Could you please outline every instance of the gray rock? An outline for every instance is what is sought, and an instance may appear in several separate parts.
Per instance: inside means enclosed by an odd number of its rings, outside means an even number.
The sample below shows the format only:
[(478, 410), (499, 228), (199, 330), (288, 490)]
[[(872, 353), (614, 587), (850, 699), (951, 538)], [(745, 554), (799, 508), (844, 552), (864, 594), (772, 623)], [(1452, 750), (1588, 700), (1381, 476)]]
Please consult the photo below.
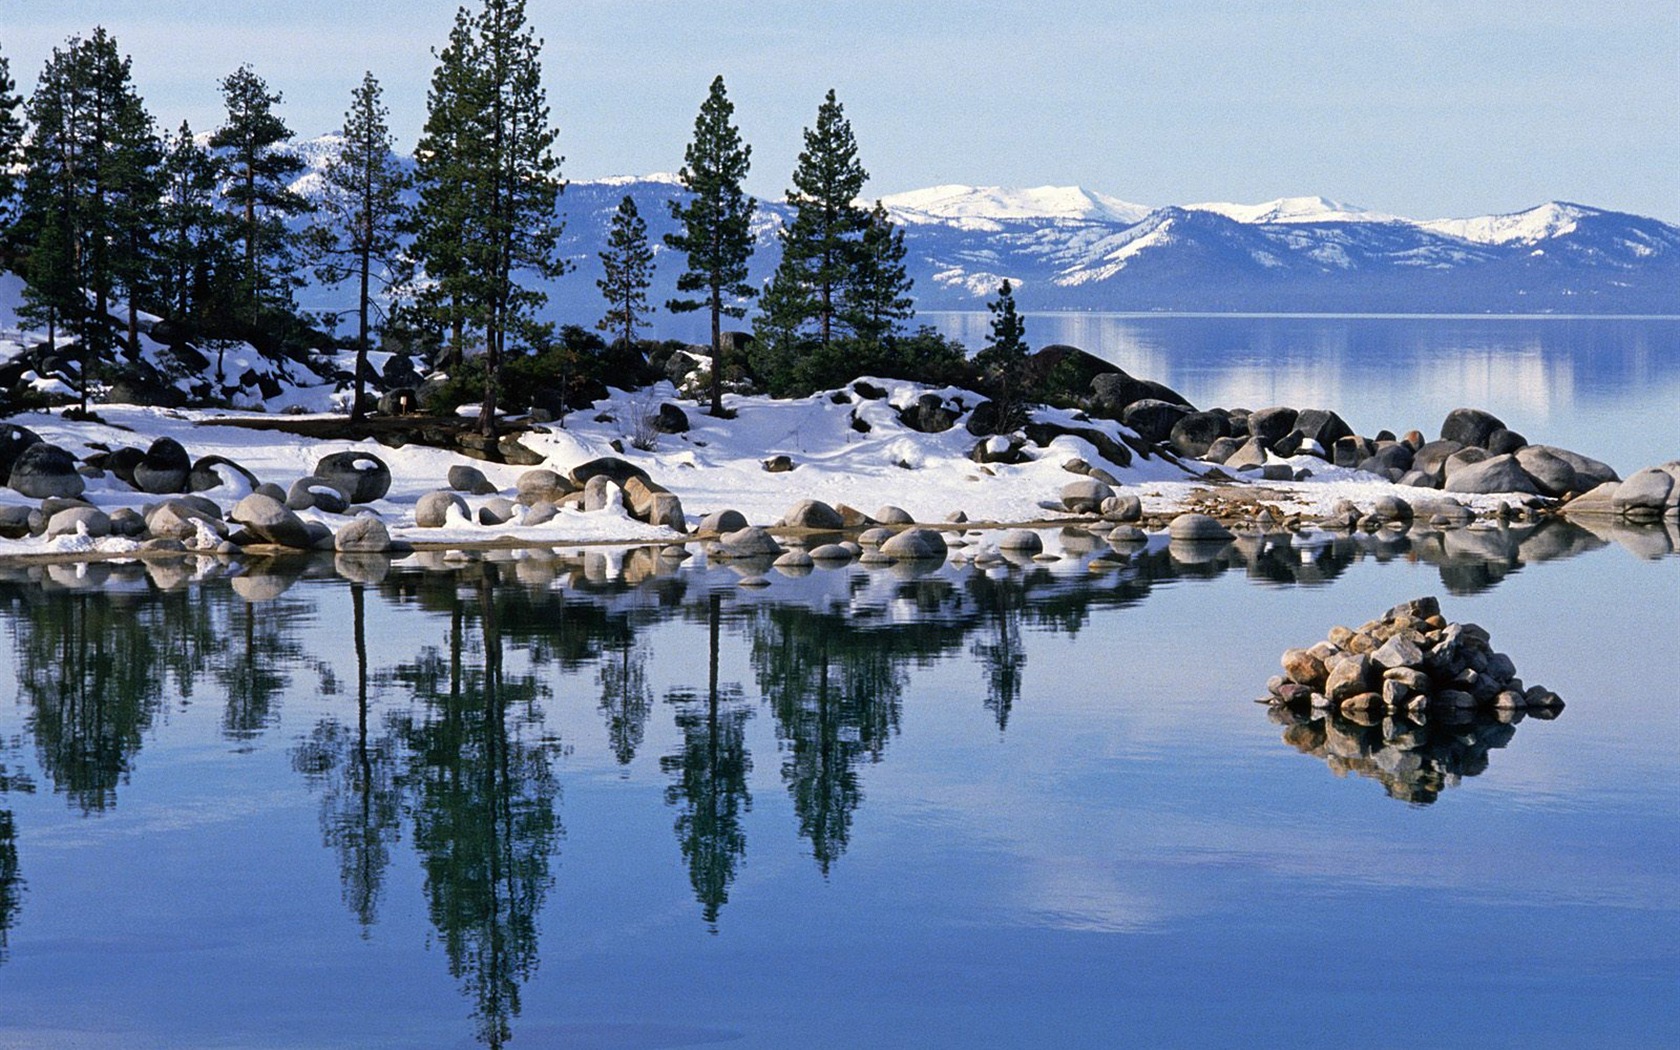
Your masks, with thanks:
[(818, 500), (801, 500), (787, 511), (782, 520), (783, 524), (788, 527), (830, 531), (840, 530), (845, 526), (842, 517), (832, 506)]
[(732, 509), (726, 509), (711, 513), (702, 518), (697, 527), (698, 532), (720, 534), (739, 531), (749, 526), (747, 519), (739, 512)]
[(1060, 500), (1066, 509), (1075, 513), (1096, 513), (1100, 511), (1103, 501), (1113, 496), (1114, 492), (1109, 485), (1091, 478), (1082, 478), (1063, 486), (1060, 492)]
[(1491, 414), (1481, 410), (1469, 408), (1458, 408), (1449, 413), (1443, 422), (1440, 434), (1442, 440), (1455, 441), (1465, 446), (1474, 446), (1487, 449), (1489, 440), (1495, 431), (1506, 428), (1503, 422)]
[(779, 569), (810, 569), (814, 564), (814, 556), (802, 550), (789, 550), (776, 558), (771, 565)]
[(1408, 446), (1397, 442), (1386, 442), (1377, 446), (1371, 455), (1360, 461), (1358, 465), (1359, 469), (1386, 477), (1391, 470), (1398, 471), (1400, 477), (1413, 468), (1414, 454)]
[(336, 551), (351, 553), (383, 553), (389, 551), (393, 545), (389, 532), (383, 521), (370, 514), (363, 514), (352, 519), (341, 526), (335, 535), (333, 545)]
[(284, 504), (288, 495), (287, 491), (274, 482), (266, 482), (258, 485), (251, 491), (268, 496)]
[(495, 526), (505, 524), (512, 520), (517, 509), (518, 505), (511, 500), (503, 497), (497, 497), (488, 500), (479, 508), (476, 516), (479, 524), (487, 526)]
[(577, 466), (569, 474), (569, 479), (575, 489), (584, 488), (589, 480), (598, 476), (604, 476), (620, 487), (631, 477), (639, 477), (645, 481), (652, 481), (647, 472), (640, 467), (616, 457), (602, 457)]
[(42, 441), (39, 435), (28, 428), (16, 424), (0, 423), (0, 484), (7, 484), (12, 466), (25, 449)]
[(1100, 512), (1105, 520), (1126, 523), (1140, 521), (1142, 516), (1142, 505), (1139, 497), (1129, 493), (1119, 493), (1104, 500), (1101, 505)]
[(1380, 679), (1374, 671), (1374, 663), (1368, 654), (1346, 654), (1329, 665), (1325, 683), (1325, 695), (1334, 703), (1339, 703), (1356, 695), (1372, 691)]
[(1386, 495), (1378, 499), (1374, 505), (1371, 513), (1381, 521), (1386, 522), (1411, 522), (1415, 516), (1411, 504), (1396, 496)]
[(1445, 490), (1451, 492), (1482, 494), (1509, 493), (1540, 494), (1533, 481), (1522, 468), (1514, 455), (1507, 454), (1495, 457), (1451, 471), (1447, 478)]
[(614, 505), (625, 506), (624, 490), (608, 475), (603, 473), (591, 476), (584, 482), (582, 509), (586, 512), (597, 512)]
[(1257, 410), (1249, 414), (1247, 418), (1248, 428), (1251, 439), (1259, 441), (1263, 448), (1269, 448), (1286, 435), (1295, 429), (1298, 414), (1297, 410), (1289, 407), (1276, 406)]
[(1131, 403), (1122, 412), (1121, 421), (1146, 441), (1160, 443), (1168, 439), (1175, 424), (1192, 411), (1189, 407), (1153, 398), (1146, 398)]
[(1406, 667), (1415, 668), (1421, 666), (1424, 658), (1421, 648), (1412, 640), (1401, 634), (1396, 634), (1371, 653), (1372, 660), (1384, 670)]
[(90, 506), (78, 506), (60, 510), (50, 516), (46, 524), (45, 535), (49, 539), (76, 533), (79, 526), (88, 536), (96, 538), (107, 536), (111, 531), (110, 518), (102, 511)]
[(1111, 546), (1147, 544), (1148, 540), (1147, 534), (1134, 525), (1120, 525), (1107, 534), (1107, 541)]
[(526, 528), (545, 524), (555, 519), (559, 515), (559, 510), (555, 503), (544, 500), (539, 500), (529, 505), (522, 523)]
[(665, 401), (659, 407), (651, 422), (654, 429), (661, 433), (671, 434), (686, 433), (690, 428), (690, 422), (685, 412), (678, 405)]
[(477, 495), (488, 495), (498, 491), (479, 468), (464, 464), (456, 464), (449, 468), (447, 476), (448, 485), (452, 490)]
[(796, 465), (787, 454), (778, 454), (766, 459), (762, 463), (763, 470), (770, 473), (778, 473), (789, 472), (795, 469)]
[(568, 494), (578, 490), (566, 478), (554, 471), (544, 468), (534, 468), (521, 474), (516, 483), (516, 501), (529, 507), (540, 501), (557, 503)]
[(187, 491), (192, 462), (184, 447), (172, 438), (160, 437), (152, 443), (139, 463), (135, 465), (133, 475), (135, 487), (148, 494), (169, 494)]
[(1196, 513), (1186, 513), (1176, 516), (1169, 525), (1168, 531), (1170, 539), (1184, 541), (1230, 541), (1233, 537), (1232, 533), (1215, 519), (1207, 515)]
[(909, 429), (923, 433), (941, 433), (953, 427), (960, 415), (956, 409), (945, 405), (943, 398), (936, 394), (927, 393), (920, 396), (916, 402), (900, 413), (900, 421)]
[(1230, 436), (1230, 426), (1228, 416), (1224, 413), (1212, 411), (1199, 411), (1186, 414), (1175, 421), (1169, 433), (1168, 439), (1174, 450), (1189, 458), (1197, 458), (1205, 456), (1215, 441)]
[(872, 517), (881, 524), (888, 526), (912, 525), (915, 519), (905, 510), (893, 505), (885, 505), (878, 509)]
[(31, 515), (38, 513), (28, 506), (0, 506), (0, 538), (17, 539), (29, 536), (31, 532)]
[(29, 445), (21, 452), (13, 464), (9, 480), (10, 487), (24, 495), (37, 499), (52, 497), (73, 498), (81, 495), (85, 488), (85, 481), (76, 469), (76, 461), (70, 452), (44, 441)]
[(823, 562), (834, 562), (849, 561), (855, 556), (855, 552), (848, 547), (841, 544), (832, 543), (817, 546), (809, 551), (809, 555), (814, 561)]
[(858, 542), (864, 547), (877, 548), (894, 534), (893, 530), (883, 527), (877, 527), (866, 530), (858, 536)]
[(1352, 435), (1352, 430), (1335, 411), (1320, 409), (1304, 409), (1299, 412), (1293, 429), (1301, 434), (1304, 440), (1316, 442), (1327, 454), (1340, 438)]
[(382, 498), (389, 492), (391, 475), (386, 463), (370, 453), (353, 451), (332, 454), (322, 458), (312, 473), (340, 490), (351, 504), (368, 503)]
[(1225, 467), (1240, 470), (1246, 467), (1260, 468), (1266, 464), (1267, 457), (1266, 444), (1259, 436), (1252, 436), (1236, 449), (1224, 462)]
[(193, 464), (188, 479), (188, 489), (194, 493), (221, 490), (224, 496), (231, 494), (238, 499), (259, 487), (259, 482), (254, 473), (235, 461), (219, 455), (200, 456)]
[(910, 528), (895, 534), (880, 546), (880, 553), (899, 560), (944, 560), (948, 553), (948, 546), (942, 534), (936, 530), (924, 528)]
[(415, 515), (415, 526), (422, 528), (437, 528), (445, 526), (450, 508), (454, 508), (461, 519), (470, 521), (470, 511), (465, 501), (457, 494), (448, 490), (438, 490), (422, 495), (416, 504)]
[(144, 518), (136, 509), (124, 507), (111, 512), (109, 516), (109, 526), (111, 534), (126, 538), (137, 538), (146, 534), (146, 523)]
[(998, 549), (1026, 554), (1035, 554), (1043, 551), (1043, 542), (1041, 536), (1035, 531), (1023, 529), (1008, 530), (999, 538)]
[(1526, 438), (1516, 432), (1502, 427), (1494, 430), (1488, 437), (1486, 448), (1495, 455), (1510, 454), (1517, 452), (1528, 444)]
[(727, 558), (746, 558), (768, 556), (779, 556), (785, 550), (766, 529), (759, 527), (751, 527), (725, 534), (721, 537), (717, 546), (719, 554)]
[(253, 493), (236, 504), (228, 517), (265, 542), (293, 548), (309, 548), (316, 538), (302, 520), (282, 503), (264, 495)]
[(341, 514), (348, 510), (349, 502), (342, 491), (326, 480), (318, 477), (304, 477), (293, 483), (284, 504), (294, 511), (315, 508), (327, 513)]
[(170, 539), (184, 542), (195, 539), (199, 534), (198, 522), (204, 523), (218, 538), (226, 537), (228, 531), (225, 523), (216, 515), (212, 515), (185, 499), (178, 498), (167, 500), (147, 508), (144, 518), (145, 529), (155, 538)]
[(1424, 444), (1414, 452), (1412, 469), (1434, 477), (1437, 484), (1445, 478), (1445, 465), (1448, 458), (1465, 447), (1462, 443), (1454, 441), (1435, 441)]
[(1619, 474), (1605, 463), (1566, 449), (1550, 446), (1539, 446), (1567, 463), (1576, 471), (1578, 488), (1580, 492), (1608, 481), (1621, 481)]
[(1458, 471), (1467, 467), (1484, 462), (1492, 458), (1492, 454), (1477, 446), (1466, 446), (1448, 457), (1443, 465), (1443, 477), (1449, 479)]
[(1554, 497), (1559, 497), (1570, 491), (1579, 491), (1579, 484), (1575, 470), (1566, 460), (1556, 455), (1546, 447), (1530, 445), (1519, 449), (1514, 453), (1518, 463), (1529, 476), (1541, 494)]
[(1621, 482), (1611, 500), (1614, 511), (1630, 518), (1652, 520), (1660, 518), (1668, 504), (1676, 482), (1675, 475), (1659, 467), (1651, 467), (1637, 471)]
[(1438, 479), (1431, 475), (1417, 470), (1412, 470), (1402, 475), (1396, 482), (1399, 486), (1421, 488), (1437, 488), (1440, 483)]

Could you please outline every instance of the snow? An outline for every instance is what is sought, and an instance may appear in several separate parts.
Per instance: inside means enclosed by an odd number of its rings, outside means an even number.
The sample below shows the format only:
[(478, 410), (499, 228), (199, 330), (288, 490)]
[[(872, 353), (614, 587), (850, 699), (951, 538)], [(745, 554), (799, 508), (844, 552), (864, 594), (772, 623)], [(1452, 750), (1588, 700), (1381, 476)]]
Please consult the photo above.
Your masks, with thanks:
[(1511, 243), (1530, 244), (1565, 235), (1574, 231), (1580, 219), (1598, 213), (1595, 209), (1559, 202), (1550, 202), (1518, 213), (1461, 219), (1443, 219), (1418, 223), (1423, 229), (1479, 244), (1500, 245)]
[(1116, 221), (1129, 224), (1141, 221), (1152, 209), (1078, 187), (1043, 186), (1023, 189), (947, 184), (882, 197), (882, 202), (896, 220), (910, 224), (942, 223), (975, 230), (997, 230), (1001, 221), (1050, 220)]
[(1320, 223), (1331, 222), (1407, 222), (1399, 217), (1328, 199), (1320, 195), (1282, 198), (1258, 204), (1242, 204), (1222, 202), (1208, 202), (1183, 205), (1184, 210), (1216, 213), (1244, 224)]

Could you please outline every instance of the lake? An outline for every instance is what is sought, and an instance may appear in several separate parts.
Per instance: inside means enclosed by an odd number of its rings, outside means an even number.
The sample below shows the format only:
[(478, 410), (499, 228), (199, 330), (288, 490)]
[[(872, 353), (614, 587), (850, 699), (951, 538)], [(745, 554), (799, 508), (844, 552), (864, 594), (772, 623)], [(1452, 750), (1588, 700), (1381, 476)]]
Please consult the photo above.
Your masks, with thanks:
[[(924, 570), (843, 566), (742, 587), (739, 570), (635, 550), (532, 552), (0, 568), (0, 655), (18, 686), (0, 712), (0, 1047), (870, 1047), (1301, 1046), (1646, 1047), (1680, 1045), (1680, 696), (1680, 530), (1548, 524), (1395, 534), (1248, 536), (1214, 551), (1164, 543), (1116, 552), (1097, 536), (1044, 532), (1060, 560)], [(1321, 400), (1372, 430), (1403, 408), (1430, 419), (1480, 390), (1429, 379), (1457, 320), (1382, 348), (1383, 319), (1117, 319), (1133, 342), (1102, 341), (1107, 357), (1158, 352), (1157, 377), (1202, 403)], [(1447, 619), (1481, 624), (1523, 677), (1567, 701), (1557, 719), (1314, 720), (1257, 704), (1282, 654), (1420, 595), (1439, 595)], [(1624, 469), (1673, 458), (1674, 322), (1477, 321), (1489, 360), (1521, 355), (1529, 335), (1549, 415), (1519, 415), (1531, 401), (1468, 397), (1538, 439), (1578, 445)], [(1341, 330), (1289, 374), (1329, 385), (1267, 386), (1237, 343)], [(1374, 402), (1360, 362), (1412, 356), (1388, 381), (1415, 393)], [(1587, 417), (1650, 412), (1653, 425), (1597, 428)], [(1232, 331), (1229, 369), (1199, 342)]]
[[(1358, 433), (1417, 429), (1433, 439), (1447, 413), (1460, 406), (1488, 409), (1532, 442), (1559, 445), (1605, 461), (1624, 473), (1680, 456), (1675, 430), (1680, 416), (1680, 318), (1329, 316), (1036, 313), (1025, 315), (1029, 345), (1072, 344), (1117, 364), (1135, 376), (1166, 383), (1199, 407), (1319, 407), (1337, 410)], [(974, 350), (986, 344), (988, 313), (926, 313), (918, 317)]]

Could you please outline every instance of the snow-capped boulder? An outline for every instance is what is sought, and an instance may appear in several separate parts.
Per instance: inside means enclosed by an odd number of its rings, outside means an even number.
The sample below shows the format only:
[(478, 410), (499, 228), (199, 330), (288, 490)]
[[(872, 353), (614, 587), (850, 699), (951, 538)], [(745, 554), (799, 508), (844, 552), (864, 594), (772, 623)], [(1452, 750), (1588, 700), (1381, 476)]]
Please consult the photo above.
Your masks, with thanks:
[(329, 455), (318, 461), (313, 474), (342, 491), (351, 504), (367, 503), (383, 498), (390, 489), (391, 474), (387, 465), (376, 456), (365, 452), (349, 451)]
[(35, 499), (54, 497), (72, 498), (81, 495), (85, 488), (85, 481), (76, 469), (76, 462), (71, 453), (57, 446), (44, 442), (32, 443), (22, 451), (12, 465), (8, 483), (16, 491)]

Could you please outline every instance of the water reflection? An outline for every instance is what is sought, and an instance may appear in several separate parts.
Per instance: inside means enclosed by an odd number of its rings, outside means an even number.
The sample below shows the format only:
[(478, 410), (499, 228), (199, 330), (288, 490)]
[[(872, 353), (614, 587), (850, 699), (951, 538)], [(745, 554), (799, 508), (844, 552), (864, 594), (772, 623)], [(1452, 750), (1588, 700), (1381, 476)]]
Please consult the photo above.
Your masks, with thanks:
[(1341, 717), (1278, 706), (1270, 709), (1270, 716), (1285, 727), (1282, 740), (1304, 754), (1321, 759), (1338, 776), (1353, 774), (1380, 782), (1390, 797), (1418, 806), (1433, 804), (1445, 789), (1457, 786), (1462, 778), (1477, 776), (1488, 769), (1490, 751), (1508, 746), (1523, 714), (1467, 713), (1457, 718), (1433, 718), (1423, 725), (1398, 716), (1367, 723)]
[[(14, 813), (8, 808), (0, 807), (0, 966), (7, 961), (9, 954), (9, 933), (16, 921), (22, 906), (22, 896), (25, 886), (20, 870), (16, 839), (17, 833)], [(0, 762), (0, 803), (8, 793), (33, 794), (34, 784), (27, 776), (12, 772), (6, 764)]]

